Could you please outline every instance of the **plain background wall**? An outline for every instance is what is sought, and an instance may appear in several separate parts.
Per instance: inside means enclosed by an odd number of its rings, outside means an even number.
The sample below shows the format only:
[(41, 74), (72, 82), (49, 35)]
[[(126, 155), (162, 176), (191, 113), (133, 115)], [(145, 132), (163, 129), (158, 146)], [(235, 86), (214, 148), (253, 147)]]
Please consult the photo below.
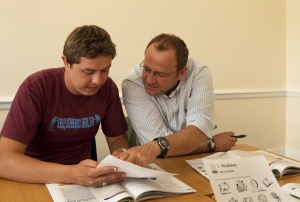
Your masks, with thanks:
[[(172, 33), (184, 39), (190, 50), (190, 56), (204, 63), (209, 67), (213, 77), (216, 94), (241, 94), (254, 92), (254, 96), (240, 99), (234, 96), (216, 100), (215, 119), (218, 126), (216, 133), (232, 129), (237, 134), (244, 133), (249, 136), (238, 143), (245, 143), (265, 149), (280, 151), (286, 147), (286, 136), (293, 141), (298, 137), (289, 121), (299, 117), (289, 117), (289, 113), (299, 101), (286, 99), (285, 94), (277, 94), (277, 96), (264, 96), (266, 92), (282, 92), (287, 86), (297, 90), (300, 84), (295, 85), (289, 84), (289, 79), (299, 82), (297, 78), (299, 62), (296, 56), (299, 46), (294, 45), (294, 40), (299, 40), (299, 27), (294, 27), (299, 21), (299, 4), (297, 0), (290, 1), (280, 0), (188, 0), (184, 1), (176, 0), (129, 0), (125, 1), (115, 0), (106, 1), (102, 0), (90, 0), (86, 1), (72, 0), (43, 2), (35, 0), (21, 1), (0, 0), (0, 100), (6, 98), (13, 98), (20, 84), (27, 76), (36, 71), (47, 68), (62, 66), (61, 58), (63, 45), (67, 36), (75, 27), (87, 24), (95, 24), (102, 27), (108, 31), (117, 46), (117, 56), (113, 61), (110, 74), (120, 89), (121, 81), (133, 66), (139, 64), (143, 59), (144, 50), (149, 41), (155, 36), (161, 33)], [(98, 150), (101, 158), (108, 153), (105, 141), (101, 132), (97, 136)], [(8, 111), (0, 111), (0, 127), (1, 127)], [(300, 152), (300, 145), (290, 143), (290, 148)], [(286, 53), (292, 53), (294, 57), (286, 59)], [(256, 97), (255, 92), (260, 92), (263, 97)]]
[(119, 87), (123, 78), (133, 66), (139, 64), (143, 59), (144, 50), (149, 41), (155, 36), (161, 33), (173, 33), (184, 39), (190, 50), (190, 56), (208, 65), (214, 77), (214, 85), (216, 90), (285, 88), (285, 0), (189, 0), (185, 1), (175, 0), (143, 0), (129, 0), (125, 1), (115, 0), (106, 1), (102, 0), (95, 0), (81, 1), (77, 0), (53, 1), (37, 1), (33, 0), (25, 1), (18, 0), (14, 1), (1, 0), (0, 13), (1, 17), (0, 56), (0, 86), (0, 96), (12, 97), (25, 77), (32, 73), (41, 69), (60, 66), (64, 65), (61, 60), (63, 44), (67, 36), (75, 27), (87, 24), (95, 24), (107, 29), (117, 46), (117, 56), (113, 62), (110, 75), (116, 82)]
[(287, 112), (286, 121), (286, 146), (288, 149), (285, 154), (295, 158), (294, 151), (300, 151), (300, 133), (299, 135), (300, 127), (299, 121), (300, 119), (300, 78), (299, 80), (300, 71), (300, 22), (299, 24), (300, 15), (299, 11), (300, 7), (300, 1), (296, 0), (288, 0), (286, 4), (286, 42), (286, 58), (287, 88), (290, 94), (287, 98), (287, 107), (286, 114)]

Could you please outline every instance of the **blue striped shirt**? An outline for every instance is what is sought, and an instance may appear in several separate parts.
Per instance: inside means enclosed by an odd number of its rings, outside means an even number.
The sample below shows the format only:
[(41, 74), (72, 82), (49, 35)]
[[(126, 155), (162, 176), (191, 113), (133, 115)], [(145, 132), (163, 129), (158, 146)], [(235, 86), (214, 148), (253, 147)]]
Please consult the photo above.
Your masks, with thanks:
[(192, 125), (200, 129), (207, 137), (211, 138), (214, 125), (213, 120), (213, 113), (215, 98), (213, 86), (212, 77), (209, 71), (208, 67), (198, 62), (193, 59), (189, 59), (187, 65), (187, 72), (174, 91), (168, 96), (164, 94), (154, 96), (150, 95), (145, 91), (141, 76), (142, 72), (138, 66), (134, 67), (125, 78), (122, 83), (122, 92), (124, 104), (132, 125), (137, 135), (138, 140), (140, 144), (147, 143), (157, 137), (167, 136), (179, 131), (187, 126)]

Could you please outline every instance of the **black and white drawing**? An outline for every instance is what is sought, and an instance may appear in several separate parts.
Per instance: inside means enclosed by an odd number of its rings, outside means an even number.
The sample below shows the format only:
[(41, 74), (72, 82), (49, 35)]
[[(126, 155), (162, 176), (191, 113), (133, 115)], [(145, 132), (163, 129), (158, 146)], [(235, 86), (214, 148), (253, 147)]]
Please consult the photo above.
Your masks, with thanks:
[(276, 198), (278, 202), (283, 200), (281, 198), (281, 197), (274, 192), (271, 192), (271, 195), (275, 200)]
[(266, 177), (266, 179), (265, 177), (262, 181), (265, 186), (268, 187), (272, 184), (274, 183), (270, 180), (270, 179)]
[(230, 198), (228, 202), (238, 202), (238, 200), (233, 198)]
[(257, 188), (258, 188), (258, 184), (256, 180), (252, 179), (251, 178), (251, 182), (250, 180), (252, 187)]
[(252, 177), (250, 181), (252, 188), (253, 186), (252, 191), (253, 192), (259, 192), (266, 191), (266, 188), (264, 187), (259, 187), (259, 185), (257, 181), (254, 179)]
[(230, 185), (229, 185), (224, 181), (223, 183), (219, 184), (220, 193), (223, 194), (229, 194), (232, 192), (229, 191)]
[(242, 201), (243, 199), (243, 202), (253, 202), (253, 201), (252, 197), (248, 196), (250, 197), (243, 197)]
[(242, 192), (247, 191), (247, 185), (241, 180), (236, 180), (236, 184), (237, 188), (236, 186), (238, 192)]
[(268, 202), (266, 195), (262, 194), (259, 194), (258, 197), (258, 201), (261, 202)]

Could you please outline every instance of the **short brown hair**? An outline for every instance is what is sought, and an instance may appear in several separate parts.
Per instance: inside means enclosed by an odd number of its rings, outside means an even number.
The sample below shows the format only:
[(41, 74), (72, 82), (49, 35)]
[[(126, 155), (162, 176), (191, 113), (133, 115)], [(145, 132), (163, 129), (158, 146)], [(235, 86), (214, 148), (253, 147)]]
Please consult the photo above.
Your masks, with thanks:
[(110, 36), (107, 31), (95, 25), (87, 25), (75, 28), (68, 36), (65, 42), (63, 52), (66, 58), (68, 63), (71, 65), (75, 63), (77, 64), (80, 63), (80, 57), (86, 57), (92, 59), (97, 57), (101, 55), (104, 56), (112, 56), (113, 59), (116, 55), (116, 50), (115, 45), (112, 41)]
[(145, 52), (145, 54), (147, 49), (151, 44), (155, 43), (155, 44), (154, 48), (158, 51), (165, 51), (170, 49), (174, 49), (176, 53), (177, 65), (177, 70), (178, 72), (186, 66), (188, 58), (189, 52), (189, 51), (184, 41), (177, 36), (176, 36), (172, 34), (163, 34), (165, 33), (161, 34), (152, 39), (147, 46)]

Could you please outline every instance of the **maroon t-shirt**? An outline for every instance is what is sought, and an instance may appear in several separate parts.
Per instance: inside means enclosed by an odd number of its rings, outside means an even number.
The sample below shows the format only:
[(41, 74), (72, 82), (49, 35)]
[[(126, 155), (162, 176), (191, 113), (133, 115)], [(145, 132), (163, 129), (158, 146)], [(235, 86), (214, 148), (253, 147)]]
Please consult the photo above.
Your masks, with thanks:
[(28, 77), (21, 85), (14, 99), (0, 135), (20, 142), (28, 146), (25, 152), (25, 154), (44, 161), (66, 164), (76, 164), (90, 156), (90, 142), (95, 136), (101, 123), (102, 129), (104, 134), (109, 137), (113, 137), (126, 133), (127, 127), (122, 108), (117, 87), (110, 77), (94, 96), (72, 95), (66, 88), (64, 80), (64, 67), (62, 68), (53, 68), (40, 71)]

